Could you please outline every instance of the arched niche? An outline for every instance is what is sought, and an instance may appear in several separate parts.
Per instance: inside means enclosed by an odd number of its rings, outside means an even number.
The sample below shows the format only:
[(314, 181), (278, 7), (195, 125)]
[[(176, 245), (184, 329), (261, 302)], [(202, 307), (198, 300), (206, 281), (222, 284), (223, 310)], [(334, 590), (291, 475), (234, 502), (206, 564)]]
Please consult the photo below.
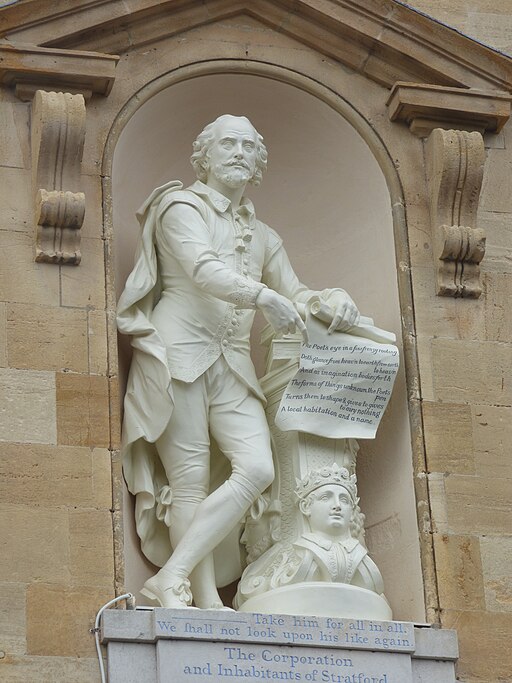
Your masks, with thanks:
[[(206, 68), (178, 78), (169, 86), (151, 84), (151, 94), (128, 103), (117, 125), (112, 171), (115, 281), (118, 297), (131, 268), (139, 229), (134, 212), (153, 189), (171, 179), (181, 179), (186, 186), (195, 180), (189, 163), (192, 141), (205, 124), (223, 113), (246, 114), (263, 135), (269, 151), (269, 168), (260, 187), (249, 189), (259, 218), (275, 228), (283, 239), (298, 276), (311, 287), (340, 286), (349, 291), (364, 314), (374, 317), (376, 325), (396, 332), (400, 345), (401, 319), (394, 240), (404, 240), (404, 232), (393, 225), (392, 204), (400, 201), (399, 186), (383, 147), (369, 127), (345, 100), (333, 94), (321, 98), (311, 93), (320, 86), (304, 88), (300, 77), (294, 84), (255, 73), (208, 73)], [(425, 621), (425, 615), (413, 478), (411, 443), (403, 361), (391, 402), (375, 441), (361, 441), (358, 470), (361, 505), (366, 517), (368, 546), (384, 577), (387, 595), (397, 619)], [(125, 494), (125, 586), (135, 592), (154, 569), (142, 558), (133, 525), (130, 497)], [(120, 340), (121, 388), (129, 362), (129, 344)], [(260, 373), (263, 367), (257, 332), (253, 335), (254, 360)], [(380, 166), (387, 168), (386, 178)]]

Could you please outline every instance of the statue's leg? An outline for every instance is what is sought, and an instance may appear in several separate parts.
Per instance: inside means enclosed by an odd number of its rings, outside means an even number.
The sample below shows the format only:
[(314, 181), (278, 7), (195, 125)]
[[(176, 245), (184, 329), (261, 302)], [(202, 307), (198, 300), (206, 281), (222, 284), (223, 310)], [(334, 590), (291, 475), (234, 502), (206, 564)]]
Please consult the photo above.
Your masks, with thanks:
[(231, 463), (232, 473), (228, 480), (201, 502), (187, 531), (182, 537), (169, 561), (163, 566), (163, 571), (179, 577), (189, 576), (194, 568), (215, 548), (244, 516), (250, 506), (272, 481), (274, 475), (268, 427), (262, 404), (234, 374), (223, 359), (219, 359), (204, 376), (208, 392), (210, 429), (220, 448)]
[[(171, 419), (166, 429), (156, 444), (159, 455), (164, 467), (172, 492), (169, 533), (172, 547), (176, 547), (189, 528), (199, 505), (206, 497), (209, 489), (210, 467), (208, 416), (208, 401), (204, 389), (202, 377), (192, 384), (177, 381), (173, 382), (175, 406)], [(207, 556), (195, 568), (189, 578), (196, 606), (205, 608), (223, 605), (216, 587), (213, 557)]]

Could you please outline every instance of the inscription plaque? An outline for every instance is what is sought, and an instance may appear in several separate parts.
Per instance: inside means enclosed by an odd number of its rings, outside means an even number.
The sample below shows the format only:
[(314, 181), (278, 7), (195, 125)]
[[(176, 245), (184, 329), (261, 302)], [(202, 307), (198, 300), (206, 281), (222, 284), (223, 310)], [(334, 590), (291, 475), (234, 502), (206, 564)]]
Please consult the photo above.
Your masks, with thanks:
[(102, 629), (103, 641), (107, 646), (107, 658), (110, 683), (193, 683), (201, 681), (224, 682), (228, 679), (235, 681), (312, 681), (316, 683), (423, 683), (430, 681), (437, 683), (455, 683), (454, 663), (458, 655), (456, 634), (452, 631), (416, 627), (408, 622), (365, 620), (341, 618), (184, 609), (180, 610), (157, 608), (153, 610), (107, 610), (103, 616)]
[(160, 641), (157, 646), (157, 669), (160, 683), (185, 683), (189, 681), (215, 680), (288, 681), (311, 681), (331, 683), (410, 683), (412, 673), (410, 657), (404, 654), (375, 653), (370, 657), (358, 650), (330, 650), (326, 648), (310, 648), (263, 645), (249, 643), (237, 645), (224, 643)]
[(410, 622), (389, 622), (323, 617), (284, 615), (214, 612), (187, 609), (183, 610), (168, 610), (157, 607), (154, 611), (154, 628), (155, 638), (191, 639), (202, 640), (220, 640), (230, 642), (246, 642), (266, 644), (318, 646), (330, 648), (347, 647), (354, 649), (369, 649), (378, 651), (413, 652), (415, 648), (414, 628)]

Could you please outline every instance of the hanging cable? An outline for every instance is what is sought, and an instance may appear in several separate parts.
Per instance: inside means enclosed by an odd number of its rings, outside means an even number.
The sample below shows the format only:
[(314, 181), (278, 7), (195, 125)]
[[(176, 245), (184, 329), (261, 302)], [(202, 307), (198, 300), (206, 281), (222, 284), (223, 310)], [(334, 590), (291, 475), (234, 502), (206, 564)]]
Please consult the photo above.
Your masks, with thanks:
[(131, 593), (126, 593), (111, 600), (104, 604), (97, 613), (95, 621), (94, 628), (90, 629), (90, 632), (94, 634), (95, 642), (99, 665), (101, 678), (101, 683), (107, 683), (102, 654), (100, 640), (100, 623), (103, 612), (113, 605), (123, 600), (126, 600), (126, 607), (129, 611), (135, 609), (135, 596)]

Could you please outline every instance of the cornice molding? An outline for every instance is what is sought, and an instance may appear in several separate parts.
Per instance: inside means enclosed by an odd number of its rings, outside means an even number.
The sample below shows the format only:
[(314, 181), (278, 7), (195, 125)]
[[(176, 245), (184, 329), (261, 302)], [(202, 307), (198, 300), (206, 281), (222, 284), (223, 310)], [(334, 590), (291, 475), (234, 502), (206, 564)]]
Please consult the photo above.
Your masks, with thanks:
[(67, 50), (52, 48), (45, 48), (32, 45), (16, 44), (0, 41), (0, 83), (16, 88), (22, 99), (31, 99), (36, 89), (55, 90), (83, 94), (86, 98), (93, 94), (108, 95), (114, 82), (115, 70), (119, 57), (86, 51)]
[(387, 102), (389, 118), (393, 121), (403, 121), (409, 125), (411, 132), (421, 137), (427, 137), (435, 128), (452, 129), (485, 132), (499, 132), (510, 117), (512, 94), (503, 92), (456, 88), (413, 83), (404, 83), (398, 82), (392, 89)]
[(192, 0), (139, 0), (135, 3), (118, 0), (61, 0), (57, 8), (46, 0), (33, 0), (18, 6), (11, 6), (0, 12), (0, 34), (12, 40), (48, 47), (100, 51), (104, 53), (120, 53), (207, 24), (235, 16), (248, 15), (279, 32), (286, 34), (306, 44), (388, 88), (401, 81), (466, 88), (512, 91), (512, 60), (505, 56), (394, 0), (204, 0), (199, 3)]

